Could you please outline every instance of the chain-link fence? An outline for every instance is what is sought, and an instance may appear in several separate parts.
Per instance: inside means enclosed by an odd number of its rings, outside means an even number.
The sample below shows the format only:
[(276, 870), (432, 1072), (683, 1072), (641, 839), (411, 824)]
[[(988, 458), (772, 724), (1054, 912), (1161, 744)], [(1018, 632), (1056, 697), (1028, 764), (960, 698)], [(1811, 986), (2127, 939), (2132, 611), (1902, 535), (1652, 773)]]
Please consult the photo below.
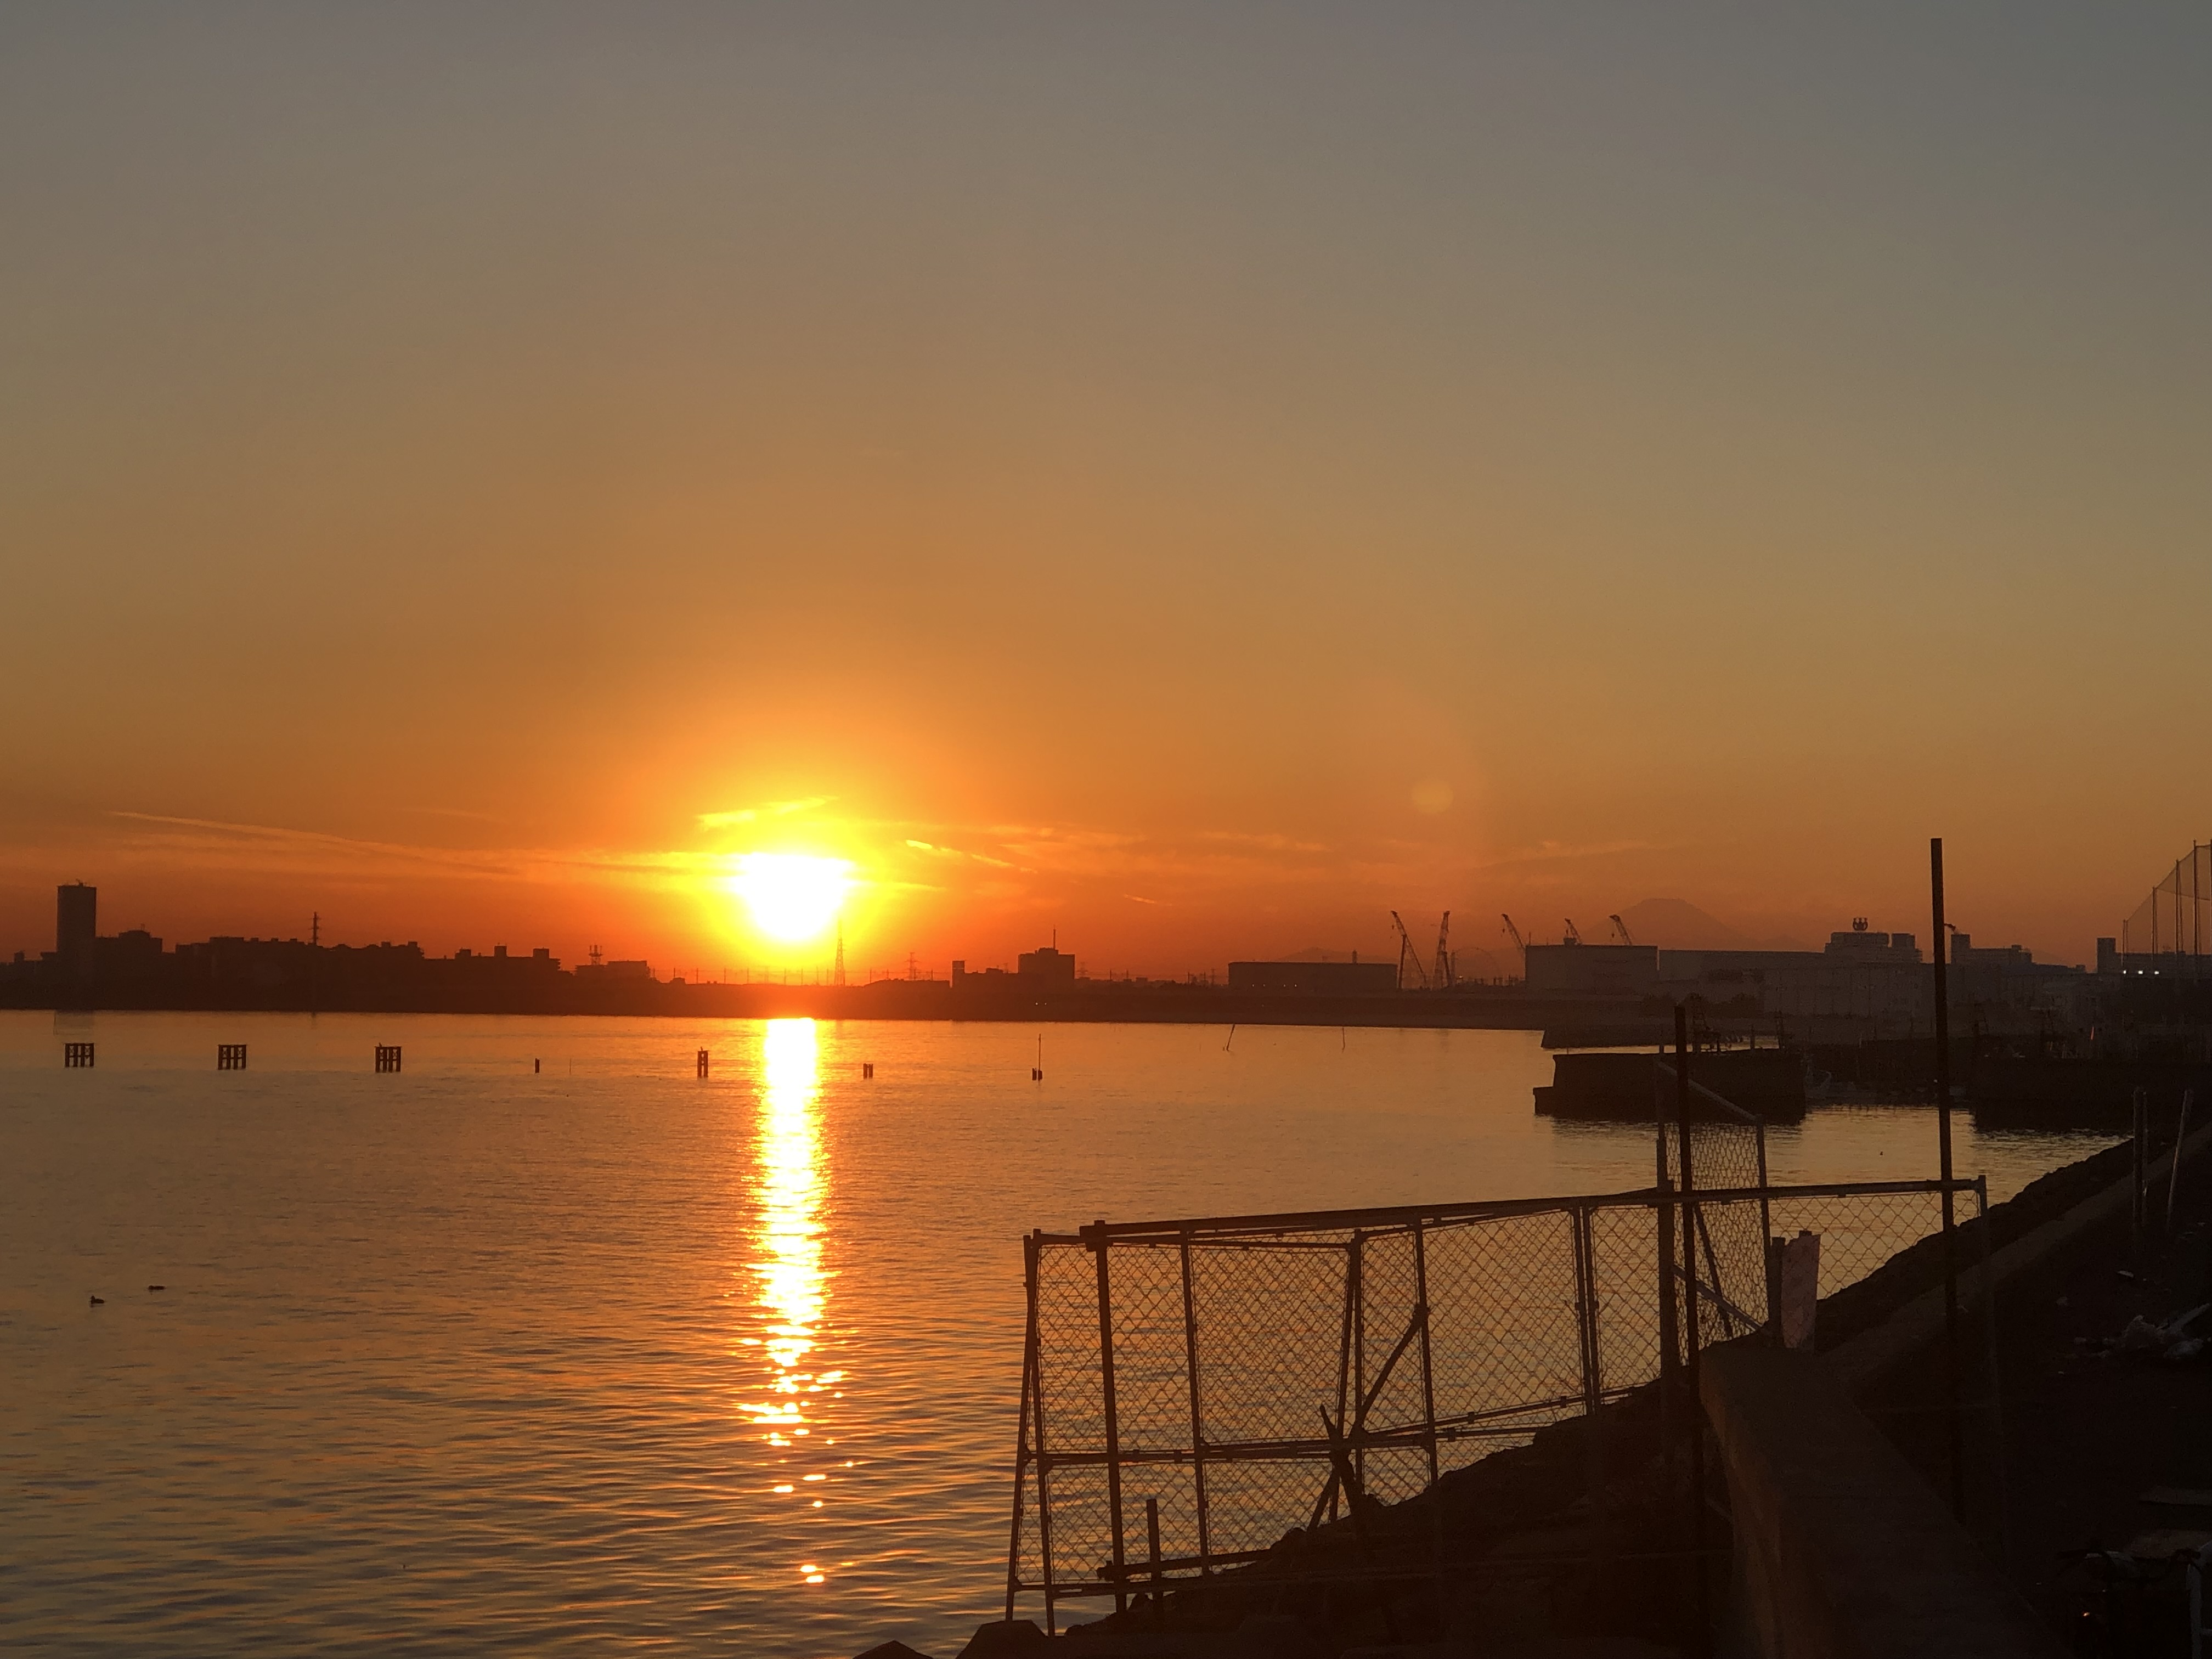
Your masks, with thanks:
[[(1659, 1379), (1686, 1348), (1790, 1327), (1782, 1302), (1832, 1295), (1941, 1228), (1943, 1183), (1932, 1182), (1775, 1187), (1766, 1184), (1762, 1129), (1728, 1119), (1691, 1125), (1689, 1171), (1672, 1126), (1658, 1138), (1658, 1183), (1640, 1192), (1525, 1200), (1109, 1224), (1025, 1239), (1028, 1323), (1007, 1598), (1042, 1592), (1048, 1626), (1064, 1597), (1129, 1595), (1259, 1559), (1288, 1532), (1422, 1492), (1450, 1472)], [(1955, 1191), (1984, 1203), (1979, 1182), (1953, 1182)]]

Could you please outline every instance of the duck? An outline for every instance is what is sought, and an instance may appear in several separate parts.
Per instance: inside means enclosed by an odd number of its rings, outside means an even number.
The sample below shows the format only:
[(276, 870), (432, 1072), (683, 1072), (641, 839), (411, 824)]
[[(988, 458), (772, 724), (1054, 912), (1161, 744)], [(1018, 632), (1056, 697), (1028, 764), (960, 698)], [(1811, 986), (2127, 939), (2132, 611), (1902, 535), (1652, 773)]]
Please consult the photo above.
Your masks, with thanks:
[(89, 1297), (89, 1305), (94, 1306), (104, 1305), (104, 1298), (95, 1294)]

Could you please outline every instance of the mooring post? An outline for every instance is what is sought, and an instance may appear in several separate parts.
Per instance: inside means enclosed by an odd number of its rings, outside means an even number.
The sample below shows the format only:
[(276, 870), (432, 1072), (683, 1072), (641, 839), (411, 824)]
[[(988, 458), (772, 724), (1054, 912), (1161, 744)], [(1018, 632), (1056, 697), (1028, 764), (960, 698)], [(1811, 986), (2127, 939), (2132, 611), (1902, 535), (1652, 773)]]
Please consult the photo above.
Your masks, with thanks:
[(1948, 1012), (1948, 964), (1942, 840), (1933, 836), (1930, 842), (1931, 896), (1933, 928), (1932, 948), (1936, 1103), (1937, 1107), (1945, 1302), (1945, 1378), (1949, 1407), (1950, 1497), (1954, 1515), (1963, 1520), (1965, 1509), (1962, 1406), (1960, 1382), (1958, 1274), (1950, 1095), (1950, 1057)]
[(1109, 1243), (1103, 1218), (1085, 1231), (1095, 1255), (1107, 1477), (1116, 1612), (1126, 1612), (1127, 1604), (1125, 1541), (1114, 1353), (1114, 1338), (1109, 1262)]

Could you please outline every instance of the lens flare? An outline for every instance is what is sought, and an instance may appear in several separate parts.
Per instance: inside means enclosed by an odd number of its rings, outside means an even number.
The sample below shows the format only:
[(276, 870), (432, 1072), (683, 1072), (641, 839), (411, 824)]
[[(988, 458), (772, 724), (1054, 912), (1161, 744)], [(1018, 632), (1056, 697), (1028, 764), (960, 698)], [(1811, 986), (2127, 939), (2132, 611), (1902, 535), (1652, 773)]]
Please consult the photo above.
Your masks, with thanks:
[(852, 865), (846, 860), (802, 854), (760, 853), (742, 855), (730, 884), (732, 890), (745, 902), (755, 927), (768, 937), (787, 942), (799, 942), (817, 937), (832, 925), (853, 885)]

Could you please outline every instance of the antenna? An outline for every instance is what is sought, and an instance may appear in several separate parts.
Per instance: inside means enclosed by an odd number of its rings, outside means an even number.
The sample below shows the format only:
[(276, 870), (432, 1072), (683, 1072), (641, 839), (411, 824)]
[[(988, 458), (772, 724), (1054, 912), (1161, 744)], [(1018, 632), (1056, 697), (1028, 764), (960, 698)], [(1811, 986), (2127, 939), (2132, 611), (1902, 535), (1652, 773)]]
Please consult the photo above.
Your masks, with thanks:
[(840, 987), (846, 985), (846, 971), (843, 935), (841, 918), (836, 926), (836, 939), (834, 975), (834, 982)]
[(1438, 988), (1450, 988), (1455, 981), (1454, 962), (1448, 945), (1450, 912), (1447, 909), (1443, 914), (1437, 937), (1433, 978)]
[(319, 913), (313, 913), (311, 926), (311, 945), (319, 946)]

